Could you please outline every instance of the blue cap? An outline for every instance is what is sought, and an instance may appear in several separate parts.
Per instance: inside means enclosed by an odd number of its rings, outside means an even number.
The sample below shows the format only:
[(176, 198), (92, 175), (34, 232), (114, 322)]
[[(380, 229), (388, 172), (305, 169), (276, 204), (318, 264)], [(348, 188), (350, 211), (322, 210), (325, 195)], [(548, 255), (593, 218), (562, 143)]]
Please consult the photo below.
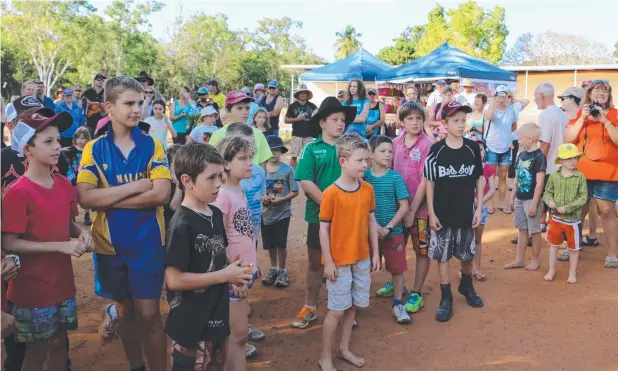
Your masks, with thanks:
[(279, 85), (278, 81), (274, 80), (273, 80), (269, 82), (268, 85), (269, 88), (273, 87), (274, 88), (278, 88), (279, 86)]
[(200, 95), (205, 95), (209, 94), (209, 89), (205, 87), (200, 87), (198, 90), (197, 94)]
[(251, 95), (251, 91), (248, 87), (244, 87), (240, 90), (244, 93), (248, 95)]
[(74, 93), (73, 89), (69, 88), (65, 88), (63, 91), (64, 96), (73, 96), (74, 94)]

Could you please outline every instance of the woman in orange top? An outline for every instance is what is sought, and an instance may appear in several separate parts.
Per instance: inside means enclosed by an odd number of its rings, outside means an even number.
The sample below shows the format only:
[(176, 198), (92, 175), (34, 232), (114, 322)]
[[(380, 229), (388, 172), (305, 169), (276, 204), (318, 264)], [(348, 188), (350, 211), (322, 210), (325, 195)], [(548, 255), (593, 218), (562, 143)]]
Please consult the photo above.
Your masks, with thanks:
[[(570, 121), (565, 133), (565, 141), (575, 143), (583, 154), (577, 168), (583, 173), (587, 180), (589, 198), (594, 198), (597, 203), (604, 227), (605, 235), (608, 241), (608, 255), (605, 262), (605, 268), (618, 268), (618, 220), (615, 207), (618, 196), (618, 122), (617, 111), (613, 104), (611, 87), (607, 81), (601, 80), (595, 80), (586, 90), (583, 107), (576, 118)], [(585, 206), (583, 216), (583, 220), (589, 207)]]

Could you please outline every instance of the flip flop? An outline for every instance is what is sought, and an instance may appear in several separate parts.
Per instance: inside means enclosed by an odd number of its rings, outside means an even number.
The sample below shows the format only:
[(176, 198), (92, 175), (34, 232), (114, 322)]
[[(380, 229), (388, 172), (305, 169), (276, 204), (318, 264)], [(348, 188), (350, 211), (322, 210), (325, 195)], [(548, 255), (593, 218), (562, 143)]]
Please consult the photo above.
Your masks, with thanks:
[(504, 207), (499, 208), (497, 209), (501, 211), (505, 214), (512, 214), (512, 210), (509, 210), (511, 209)]

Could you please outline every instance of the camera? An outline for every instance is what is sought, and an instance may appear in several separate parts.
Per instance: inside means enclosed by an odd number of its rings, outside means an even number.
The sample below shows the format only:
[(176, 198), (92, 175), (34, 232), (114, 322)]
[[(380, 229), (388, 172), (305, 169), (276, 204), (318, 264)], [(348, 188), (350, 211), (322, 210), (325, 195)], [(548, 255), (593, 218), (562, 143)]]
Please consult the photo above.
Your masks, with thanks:
[(596, 117), (600, 116), (601, 112), (600, 111), (600, 104), (598, 101), (594, 101), (589, 107), (590, 113), (591, 116)]

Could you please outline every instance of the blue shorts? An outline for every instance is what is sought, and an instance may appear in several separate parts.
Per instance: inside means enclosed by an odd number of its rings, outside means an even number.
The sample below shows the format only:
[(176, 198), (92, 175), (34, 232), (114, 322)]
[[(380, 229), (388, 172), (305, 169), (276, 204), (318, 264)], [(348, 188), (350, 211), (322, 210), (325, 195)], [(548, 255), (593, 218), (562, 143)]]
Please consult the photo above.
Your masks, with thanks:
[(23, 343), (32, 342), (49, 339), (55, 336), (58, 330), (76, 330), (78, 326), (77, 308), (75, 298), (73, 297), (53, 306), (42, 308), (23, 308), (13, 303), (12, 314), (18, 323), (18, 327), (17, 331), (14, 335), (17, 342)]
[(588, 199), (595, 198), (603, 200), (614, 201), (618, 201), (618, 181), (609, 181), (591, 180), (587, 180)]
[(481, 225), (485, 225), (487, 223), (488, 215), (488, 210), (486, 206), (483, 206), (482, 209)]
[(498, 165), (506, 166), (510, 166), (512, 161), (512, 152), (510, 149), (503, 153), (497, 153), (490, 151), (492, 150), (487, 149), (486, 154), (486, 164), (497, 166)]
[(95, 293), (99, 296), (120, 302), (133, 297), (139, 299), (159, 299), (161, 295), (165, 271), (165, 248), (161, 247), (148, 251), (143, 251), (134, 256), (128, 255), (112, 255), (92, 254), (95, 268)]

